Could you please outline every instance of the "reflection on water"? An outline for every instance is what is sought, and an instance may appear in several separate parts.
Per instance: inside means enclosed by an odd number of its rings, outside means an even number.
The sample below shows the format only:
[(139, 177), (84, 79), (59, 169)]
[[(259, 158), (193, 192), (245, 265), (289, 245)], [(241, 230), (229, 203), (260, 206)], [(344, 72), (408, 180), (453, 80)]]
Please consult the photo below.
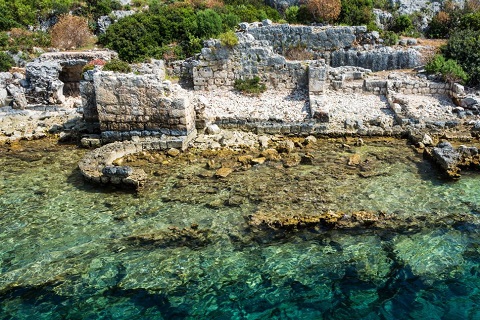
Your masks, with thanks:
[[(465, 175), (457, 182), (446, 182), (437, 177), (437, 172), (402, 141), (369, 142), (353, 151), (339, 148), (333, 143), (323, 142), (315, 149), (313, 165), (301, 165), (289, 169), (272, 162), (238, 171), (224, 179), (215, 179), (205, 165), (207, 160), (194, 156), (149, 165), (151, 185), (139, 194), (112, 189), (102, 189), (84, 183), (75, 166), (85, 151), (69, 147), (24, 145), (22, 150), (1, 150), (0, 205), (0, 319), (353, 319), (480, 319), (480, 282), (478, 216), (480, 177), (475, 173)], [(310, 228), (295, 231), (259, 230), (248, 225), (246, 217), (258, 210), (311, 212), (326, 210), (349, 212), (356, 210), (381, 211), (398, 216), (406, 222), (401, 229), (383, 228), (358, 228), (342, 230)], [(353, 153), (361, 155), (362, 163), (356, 167), (345, 165)]]

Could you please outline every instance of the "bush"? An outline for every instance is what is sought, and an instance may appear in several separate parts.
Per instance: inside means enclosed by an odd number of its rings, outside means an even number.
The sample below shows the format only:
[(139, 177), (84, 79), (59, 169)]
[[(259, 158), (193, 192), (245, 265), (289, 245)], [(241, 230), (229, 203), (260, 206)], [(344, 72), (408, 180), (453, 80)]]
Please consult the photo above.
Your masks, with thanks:
[(287, 22), (292, 24), (298, 22), (298, 18), (299, 8), (298, 6), (291, 6), (287, 8), (285, 12), (285, 18)]
[(200, 38), (217, 36), (219, 34), (223, 31), (222, 20), (220, 15), (211, 9), (208, 9), (197, 12), (197, 29), (196, 36), (200, 37)]
[(444, 56), (436, 54), (433, 58), (425, 67), (425, 70), (430, 73), (440, 73), (445, 81), (453, 81), (465, 83), (468, 79), (468, 76), (461, 66), (454, 60), (450, 59), (446, 60)]
[[(19, 28), (13, 28), (7, 33), (2, 33), (7, 36), (7, 42), (1, 40), (0, 50), (7, 50), (13, 53), (19, 52), (20, 51), (24, 52), (33, 53), (33, 47), (46, 47), (50, 46), (51, 42), (49, 34), (45, 32), (40, 31), (34, 32)], [(0, 36), (0, 38), (3, 37), (5, 36)]]
[(399, 39), (399, 37), (395, 32), (391, 31), (384, 31), (382, 34), (382, 38), (384, 41), (384, 45), (391, 46), (395, 45), (398, 43)]
[(476, 12), (467, 14), (461, 17), (460, 22), (459, 28), (461, 29), (480, 30), (480, 11)]
[(260, 79), (257, 75), (253, 78), (244, 80), (240, 79), (235, 80), (234, 87), (237, 90), (242, 92), (243, 93), (254, 95), (259, 95), (267, 90), (265, 84), (260, 84)]
[(440, 11), (434, 16), (430, 22), (426, 31), (426, 36), (429, 38), (447, 38), (451, 31), (451, 22), (450, 15), (444, 11)]
[(221, 40), (221, 44), (230, 48), (231, 48), (238, 44), (238, 38), (234, 32), (230, 30), (224, 33), (222, 33), (219, 37), (220, 42)]
[(341, 10), (341, 0), (307, 0), (306, 5), (308, 9), (316, 21), (321, 22), (326, 22), (331, 23), (337, 20), (340, 14)]
[(402, 33), (413, 28), (414, 28), (413, 23), (409, 15), (400, 15), (395, 18), (390, 29), (395, 32), (398, 33)]
[(4, 52), (0, 52), (0, 72), (6, 72), (10, 70), (15, 64), (15, 63), (12, 57), (6, 53)]
[(108, 62), (103, 66), (103, 70), (106, 71), (110, 71), (122, 73), (128, 73), (132, 71), (131, 67), (127, 62), (117, 59), (112, 59), (112, 60)]
[(461, 30), (453, 33), (444, 49), (442, 50), (444, 55), (447, 59), (452, 59), (458, 62), (464, 70), (468, 70), (469, 76), (469, 84), (476, 85), (480, 84), (480, 31), (470, 30)]
[(301, 5), (298, 12), (297, 17), (298, 22), (304, 24), (308, 24), (314, 21), (314, 18), (310, 11), (308, 9), (306, 5)]
[(340, 21), (345, 24), (350, 25), (366, 25), (373, 20), (373, 0), (341, 0), (341, 5)]
[(69, 15), (63, 15), (56, 24), (52, 27), (51, 31), (52, 45), (57, 48), (62, 49), (69, 49), (82, 47), (90, 43), (91, 43), (93, 35), (88, 26), (88, 22), (85, 18)]

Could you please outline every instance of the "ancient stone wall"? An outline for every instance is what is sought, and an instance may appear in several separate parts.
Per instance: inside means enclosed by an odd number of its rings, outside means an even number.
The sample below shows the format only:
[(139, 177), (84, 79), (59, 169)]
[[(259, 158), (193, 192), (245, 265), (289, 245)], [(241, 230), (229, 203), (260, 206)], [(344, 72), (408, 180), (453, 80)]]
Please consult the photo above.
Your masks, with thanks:
[(194, 106), (191, 100), (191, 94), (176, 85), (172, 85), (169, 81), (165, 81), (154, 74), (141, 75), (131, 74), (123, 74), (103, 71), (93, 74), (93, 81), (96, 98), (96, 105), (101, 131), (107, 135), (116, 136), (115, 132), (128, 132), (132, 135), (144, 136), (155, 135), (186, 136), (195, 130), (195, 115)]
[(281, 89), (288, 89), (305, 88), (307, 85), (307, 70), (308, 62), (292, 61), (288, 61), (282, 56), (273, 52), (272, 47), (265, 41), (256, 41), (250, 34), (237, 34), (239, 38), (239, 44), (232, 48), (229, 48), (222, 45), (219, 40), (212, 40), (206, 41), (198, 61), (192, 68), (194, 86), (195, 90), (210, 90), (219, 87), (233, 87), (234, 83), (236, 79), (245, 79), (257, 76), (270, 87)]
[(346, 50), (342, 49), (331, 52), (331, 56), (330, 65), (333, 67), (348, 66), (354, 66), (371, 69), (373, 71), (391, 70), (400, 69), (413, 68), (421, 64), (421, 54), (417, 51), (413, 49), (396, 49), (389, 47), (384, 47), (372, 50), (353, 50), (355, 49)]
[(388, 93), (415, 94), (423, 94), (430, 95), (437, 94), (446, 95), (453, 98), (460, 98), (464, 93), (463, 87), (455, 83), (449, 83), (412, 79), (403, 79), (401, 80), (365, 80), (363, 83), (363, 91), (370, 92), (376, 94), (384, 95)]
[(266, 41), (272, 46), (274, 51), (279, 54), (284, 54), (286, 50), (292, 47), (303, 47), (309, 50), (321, 52), (328, 51), (332, 51), (345, 48), (349, 48), (353, 46), (362, 39), (367, 30), (366, 26), (307, 26), (283, 24), (279, 25), (270, 25), (266, 26), (257, 24), (250, 24), (246, 31), (253, 36), (255, 40)]

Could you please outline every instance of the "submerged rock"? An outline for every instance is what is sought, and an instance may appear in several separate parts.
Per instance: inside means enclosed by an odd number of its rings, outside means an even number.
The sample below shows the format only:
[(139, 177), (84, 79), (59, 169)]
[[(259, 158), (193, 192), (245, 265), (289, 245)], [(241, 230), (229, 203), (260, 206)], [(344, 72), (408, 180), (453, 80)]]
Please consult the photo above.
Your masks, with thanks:
[(220, 178), (225, 178), (230, 175), (233, 171), (233, 169), (231, 168), (222, 167), (216, 171), (216, 176)]
[(192, 248), (202, 247), (208, 245), (211, 241), (212, 231), (209, 229), (199, 229), (197, 224), (193, 224), (188, 228), (169, 227), (169, 230), (159, 230), (146, 233), (134, 234), (127, 237), (126, 240), (132, 244), (141, 246), (148, 245), (152, 245), (162, 247), (173, 247), (184, 246)]

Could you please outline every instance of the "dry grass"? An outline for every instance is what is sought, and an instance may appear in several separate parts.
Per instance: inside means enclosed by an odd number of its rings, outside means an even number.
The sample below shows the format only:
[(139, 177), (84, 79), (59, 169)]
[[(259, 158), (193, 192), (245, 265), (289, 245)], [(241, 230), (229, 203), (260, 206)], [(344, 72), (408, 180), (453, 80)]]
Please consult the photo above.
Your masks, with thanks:
[(93, 35), (88, 26), (88, 22), (85, 18), (69, 15), (63, 15), (55, 25), (51, 28), (52, 45), (57, 48), (67, 50), (75, 49), (92, 45), (94, 41)]

